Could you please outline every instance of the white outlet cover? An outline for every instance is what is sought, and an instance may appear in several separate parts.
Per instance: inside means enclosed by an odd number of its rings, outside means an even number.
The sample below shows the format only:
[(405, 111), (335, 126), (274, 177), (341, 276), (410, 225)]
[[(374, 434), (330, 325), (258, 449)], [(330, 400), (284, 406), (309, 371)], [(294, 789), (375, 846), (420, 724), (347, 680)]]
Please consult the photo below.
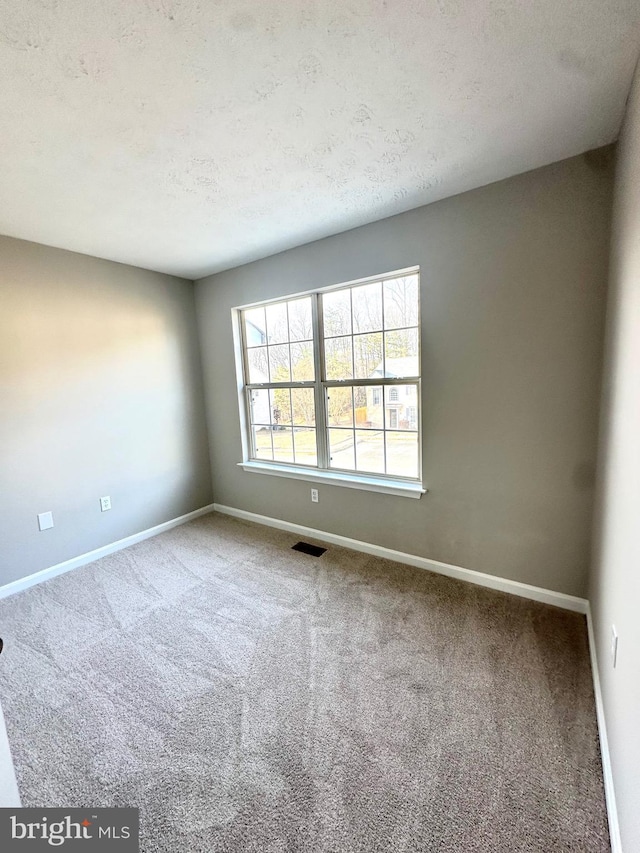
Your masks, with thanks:
[(43, 531), (54, 527), (53, 515), (51, 511), (38, 514), (38, 518), (39, 530)]
[(100, 498), (100, 504), (102, 512), (107, 511), (111, 509), (111, 501), (110, 496), (105, 496)]

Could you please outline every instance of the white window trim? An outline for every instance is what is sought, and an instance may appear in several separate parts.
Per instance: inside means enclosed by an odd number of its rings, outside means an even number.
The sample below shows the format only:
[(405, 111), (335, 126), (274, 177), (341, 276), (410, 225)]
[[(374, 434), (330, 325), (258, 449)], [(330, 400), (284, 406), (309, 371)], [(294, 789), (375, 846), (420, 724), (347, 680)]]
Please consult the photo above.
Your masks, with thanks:
[(428, 491), (418, 482), (413, 481), (395, 480), (387, 477), (383, 478), (377, 478), (373, 475), (362, 475), (313, 469), (300, 466), (291, 466), (281, 463), (271, 463), (246, 459), (248, 460), (236, 464), (248, 472), (265, 474), (280, 477), (337, 486), (418, 499)]
[[(421, 481), (407, 480), (341, 471), (333, 471), (275, 462), (256, 461), (250, 457), (249, 424), (245, 394), (244, 355), (241, 327), (241, 312), (249, 308), (300, 296), (347, 287), (420, 271), (416, 266), (356, 280), (328, 287), (316, 287), (307, 291), (288, 294), (239, 306), (231, 309), (234, 356), (236, 368), (236, 385), (240, 425), (242, 461), (236, 464), (247, 472), (300, 480), (410, 498), (418, 499), (428, 492)], [(318, 327), (314, 321), (314, 332)], [(422, 438), (422, 427), (418, 432)]]

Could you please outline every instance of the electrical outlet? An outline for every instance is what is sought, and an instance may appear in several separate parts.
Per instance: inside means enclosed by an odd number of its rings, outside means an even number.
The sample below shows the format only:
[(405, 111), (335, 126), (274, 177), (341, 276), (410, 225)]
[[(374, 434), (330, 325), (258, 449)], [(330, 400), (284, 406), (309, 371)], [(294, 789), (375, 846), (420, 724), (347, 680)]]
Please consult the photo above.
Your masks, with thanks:
[(311, 498), (312, 502), (318, 503), (319, 502), (318, 489), (313, 489), (312, 487), (311, 492)]
[(105, 496), (100, 498), (100, 503), (101, 511), (103, 512), (111, 510), (111, 500), (110, 496)]
[(54, 524), (52, 512), (51, 511), (38, 514), (38, 518), (39, 530), (43, 531), (54, 527)]
[(618, 637), (615, 625), (612, 624), (611, 629), (610, 646), (610, 650), (613, 669), (616, 667), (617, 658), (618, 642)]

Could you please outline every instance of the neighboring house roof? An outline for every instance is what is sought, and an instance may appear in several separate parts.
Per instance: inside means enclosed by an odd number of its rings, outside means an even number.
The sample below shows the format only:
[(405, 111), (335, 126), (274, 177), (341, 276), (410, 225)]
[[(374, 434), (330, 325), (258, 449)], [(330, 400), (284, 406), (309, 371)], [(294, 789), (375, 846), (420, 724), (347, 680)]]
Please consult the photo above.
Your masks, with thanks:
[(390, 378), (403, 377), (415, 375), (416, 356), (409, 357), (393, 358), (387, 358), (385, 364), (386, 369), (383, 374), (383, 363), (381, 362), (371, 374), (369, 378), (374, 378), (379, 377)]

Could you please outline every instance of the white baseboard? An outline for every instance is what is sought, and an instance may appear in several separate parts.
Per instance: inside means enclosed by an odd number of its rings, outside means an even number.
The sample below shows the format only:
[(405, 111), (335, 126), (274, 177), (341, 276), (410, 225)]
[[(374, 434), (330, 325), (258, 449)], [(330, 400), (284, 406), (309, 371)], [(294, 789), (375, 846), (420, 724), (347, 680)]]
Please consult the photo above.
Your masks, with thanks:
[(249, 521), (295, 533), (347, 548), (416, 567), (492, 589), (505, 592), (572, 611), (587, 614), (588, 603), (585, 599), (449, 564), (376, 545), (370, 543), (292, 523), (278, 519), (214, 503), (212, 507), (215, 511)]
[(599, 674), (597, 651), (590, 604), (586, 611), (588, 635), (596, 709), (603, 773), (604, 786), (611, 847), (612, 853), (623, 853), (617, 810), (611, 762), (608, 741), (602, 693)]
[(193, 511), (117, 541), (19, 579), (0, 587), (0, 599), (9, 596), (54, 577), (84, 565), (178, 526), (198, 517), (213, 511), (215, 505), (211, 504)]

